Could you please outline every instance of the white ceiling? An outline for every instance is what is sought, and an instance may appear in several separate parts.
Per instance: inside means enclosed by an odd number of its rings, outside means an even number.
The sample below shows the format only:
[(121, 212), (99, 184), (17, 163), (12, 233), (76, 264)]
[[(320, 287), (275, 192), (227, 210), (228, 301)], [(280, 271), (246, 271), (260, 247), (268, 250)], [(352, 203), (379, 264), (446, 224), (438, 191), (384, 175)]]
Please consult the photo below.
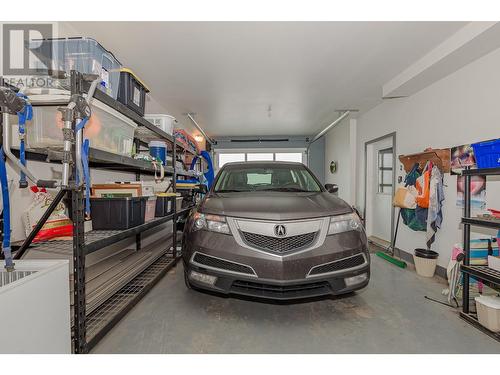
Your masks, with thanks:
[(366, 110), (381, 102), (382, 85), (462, 27), (465, 22), (326, 22), (322, 23), (290, 22), (154, 22), (72, 22), (68, 25), (81, 35), (93, 37), (115, 53), (122, 64), (133, 69), (150, 87), (152, 96), (157, 103), (149, 102), (149, 111), (166, 111), (187, 125), (188, 121), (182, 114), (195, 111), (197, 121), (212, 136), (312, 135), (338, 117), (335, 109), (350, 108)]

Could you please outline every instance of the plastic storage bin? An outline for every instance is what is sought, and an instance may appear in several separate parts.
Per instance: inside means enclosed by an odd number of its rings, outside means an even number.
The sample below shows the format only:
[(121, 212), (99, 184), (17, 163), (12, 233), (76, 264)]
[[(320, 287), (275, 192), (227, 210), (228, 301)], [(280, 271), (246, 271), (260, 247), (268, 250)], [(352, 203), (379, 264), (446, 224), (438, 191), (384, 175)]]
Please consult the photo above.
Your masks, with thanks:
[[(43, 72), (48, 69), (65, 71), (69, 74), (72, 69), (82, 73), (99, 75), (101, 79), (101, 84), (99, 88), (113, 98), (117, 100), (120, 78), (120, 72), (121, 64), (112, 53), (107, 50), (95, 40), (90, 38), (60, 38), (56, 39), (44, 39), (41, 45), (39, 40), (32, 40), (32, 51), (37, 54), (43, 65), (36, 66), (36, 69)], [(69, 88), (69, 79), (64, 80), (56, 80), (62, 88)]]
[[(84, 130), (84, 136), (90, 140), (90, 146), (105, 151), (131, 157), (132, 153), (134, 134), (137, 125), (131, 120), (99, 101), (94, 99), (91, 104), (92, 114)], [(26, 123), (26, 147), (36, 149), (61, 148), (63, 144), (63, 139), (62, 130), (63, 125), (61, 113), (57, 110), (57, 106), (33, 106), (33, 120)], [(64, 102), (69, 100), (69, 95), (34, 95), (29, 97), (33, 104), (40, 102)], [(11, 117), (13, 120), (17, 117)]]
[(175, 197), (176, 196), (174, 196), (168, 193), (163, 194), (157, 195), (155, 212), (155, 216), (158, 217), (162, 217), (167, 216), (173, 213), (173, 205), (172, 203)]
[(493, 332), (500, 332), (500, 297), (490, 296), (480, 296), (475, 298), (477, 312), (479, 323), (488, 329)]
[(169, 115), (163, 114), (145, 114), (144, 118), (168, 134), (173, 135), (174, 126), (177, 121), (174, 117)]
[(472, 144), (478, 168), (496, 168), (500, 167), (500, 139), (496, 139)]
[(146, 93), (150, 92), (146, 85), (129, 69), (123, 67), (120, 72), (120, 82), (117, 100), (141, 116), (143, 116), (145, 112)]
[(146, 202), (148, 197), (121, 197), (119, 198), (91, 198), (91, 213), (93, 229), (100, 230), (122, 230), (131, 228), (143, 224), (145, 219)]
[(155, 218), (156, 208), (156, 203), (157, 197), (155, 196), (149, 196), (146, 202), (145, 215), (145, 222), (151, 221)]

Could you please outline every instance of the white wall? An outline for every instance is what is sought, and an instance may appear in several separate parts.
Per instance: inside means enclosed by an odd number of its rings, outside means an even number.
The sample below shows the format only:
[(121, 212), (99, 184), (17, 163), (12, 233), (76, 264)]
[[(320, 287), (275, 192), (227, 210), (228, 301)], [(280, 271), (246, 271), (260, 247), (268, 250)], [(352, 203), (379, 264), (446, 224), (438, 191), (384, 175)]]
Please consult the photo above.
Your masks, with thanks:
[[(325, 135), (325, 183), (330, 183), (337, 184), (339, 188), (338, 196), (351, 204), (355, 204), (355, 194), (353, 177), (354, 177), (353, 169), (355, 160), (352, 155), (351, 145), (356, 143), (351, 142), (351, 139), (355, 140), (356, 134), (356, 119), (351, 119), (350, 121), (344, 120)], [(330, 171), (330, 165), (332, 161), (337, 161), (337, 172), (332, 174)]]
[[(364, 207), (364, 159), (364, 143), (392, 132), (397, 132), (396, 155), (420, 152), (427, 147), (443, 148), (500, 137), (500, 50), (496, 50), (415, 94), (407, 98), (386, 101), (359, 117), (357, 129), (357, 206)], [(446, 173), (444, 180), (445, 185), (444, 220), (443, 227), (438, 233), (433, 249), (440, 253), (439, 264), (443, 266), (447, 265), (453, 244), (462, 241), (462, 232), (459, 224), (463, 211), (456, 207), (456, 177)], [(402, 225), (399, 230), (397, 246), (403, 250), (412, 253), (415, 247), (425, 247), (425, 232), (414, 232)], [(500, 181), (494, 180), (487, 183), (487, 206), (500, 208)], [(404, 175), (399, 169), (398, 161), (397, 174)]]

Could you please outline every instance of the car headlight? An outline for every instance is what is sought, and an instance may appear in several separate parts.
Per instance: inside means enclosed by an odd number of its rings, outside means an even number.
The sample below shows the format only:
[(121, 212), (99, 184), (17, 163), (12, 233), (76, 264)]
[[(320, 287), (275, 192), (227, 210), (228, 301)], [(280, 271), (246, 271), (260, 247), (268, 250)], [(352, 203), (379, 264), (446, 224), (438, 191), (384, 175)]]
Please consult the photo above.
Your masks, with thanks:
[(329, 226), (328, 235), (336, 234), (351, 231), (362, 231), (363, 229), (361, 220), (357, 214), (353, 212), (354, 213), (348, 214), (335, 216), (331, 217)]
[(194, 230), (206, 230), (220, 233), (229, 234), (231, 233), (228, 225), (224, 216), (213, 215), (209, 214), (204, 214), (197, 212), (193, 216), (194, 224)]

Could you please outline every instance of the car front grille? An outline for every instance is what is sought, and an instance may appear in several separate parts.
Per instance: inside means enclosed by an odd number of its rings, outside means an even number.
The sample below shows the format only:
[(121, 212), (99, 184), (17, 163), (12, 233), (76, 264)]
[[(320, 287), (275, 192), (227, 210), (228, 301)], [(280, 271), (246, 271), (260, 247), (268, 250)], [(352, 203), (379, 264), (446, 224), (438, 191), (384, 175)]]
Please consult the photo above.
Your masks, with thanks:
[(241, 233), (244, 240), (248, 245), (259, 249), (279, 254), (282, 254), (290, 251), (302, 249), (312, 245), (316, 237), (317, 232), (308, 233), (299, 235), (282, 238), (279, 238), (268, 236), (252, 233), (242, 231)]
[(327, 294), (331, 292), (330, 284), (327, 282), (318, 282), (294, 285), (279, 285), (267, 284), (238, 280), (237, 280), (231, 285), (231, 290), (236, 293), (251, 295), (258, 297), (286, 298), (301, 298), (310, 296)]
[(250, 267), (242, 264), (236, 263), (218, 258), (210, 256), (198, 252), (193, 256), (193, 261), (199, 265), (228, 271), (251, 275), (255, 275), (254, 270)]
[(309, 272), (309, 276), (323, 274), (352, 268), (357, 267), (362, 265), (366, 262), (364, 257), (362, 254), (358, 254), (358, 255), (347, 258), (342, 259), (328, 263), (313, 267)]

